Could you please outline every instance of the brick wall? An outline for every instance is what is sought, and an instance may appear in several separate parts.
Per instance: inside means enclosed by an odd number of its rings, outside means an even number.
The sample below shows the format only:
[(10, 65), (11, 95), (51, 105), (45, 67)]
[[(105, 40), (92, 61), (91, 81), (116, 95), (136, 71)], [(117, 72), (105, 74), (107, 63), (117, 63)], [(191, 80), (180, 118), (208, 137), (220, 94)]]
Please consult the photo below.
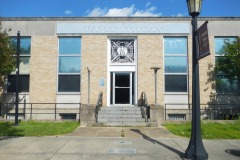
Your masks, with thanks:
[(163, 105), (164, 97), (164, 82), (163, 51), (163, 36), (161, 35), (139, 35), (138, 38), (138, 99), (139, 99), (142, 92), (145, 91), (147, 95), (149, 104), (154, 104), (155, 100), (155, 87), (154, 74), (154, 70), (150, 69), (152, 67), (158, 67), (162, 68), (157, 72), (157, 81), (158, 79), (157, 85), (158, 95), (157, 100), (158, 104)]
[(55, 103), (56, 101), (57, 78), (57, 55), (58, 41), (57, 36), (32, 36), (31, 48), (30, 69), (30, 103)]
[(210, 49), (211, 55), (208, 56), (204, 58), (199, 61), (199, 65), (200, 85), (200, 93), (201, 103), (207, 104), (205, 103), (211, 102), (211, 98), (210, 95), (214, 93), (215, 93), (215, 85), (214, 68), (215, 62), (214, 45), (214, 38), (212, 35), (210, 38), (209, 36)]
[[(83, 35), (82, 38), (82, 58), (81, 79), (81, 103), (86, 104), (88, 103), (88, 73), (86, 67), (88, 67), (90, 71), (90, 104), (94, 104), (95, 106), (98, 96), (98, 94), (101, 90), (103, 93), (103, 105), (106, 105), (107, 95), (107, 36), (101, 35)], [(100, 86), (99, 83), (101, 79), (104, 80), (104, 86)]]

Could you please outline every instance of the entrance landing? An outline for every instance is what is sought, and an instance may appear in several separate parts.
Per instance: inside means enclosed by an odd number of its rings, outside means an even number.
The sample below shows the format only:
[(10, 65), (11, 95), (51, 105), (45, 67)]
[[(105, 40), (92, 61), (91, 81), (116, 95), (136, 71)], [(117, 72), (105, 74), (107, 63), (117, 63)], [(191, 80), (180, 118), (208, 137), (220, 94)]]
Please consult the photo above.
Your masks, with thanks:
[(179, 138), (179, 136), (174, 135), (167, 130), (164, 126), (162, 126), (160, 127), (115, 127), (80, 127), (77, 129), (72, 133), (67, 134), (66, 136), (70, 136), (89, 137), (112, 137), (110, 138), (116, 137), (135, 138), (155, 138), (153, 139), (160, 138)]

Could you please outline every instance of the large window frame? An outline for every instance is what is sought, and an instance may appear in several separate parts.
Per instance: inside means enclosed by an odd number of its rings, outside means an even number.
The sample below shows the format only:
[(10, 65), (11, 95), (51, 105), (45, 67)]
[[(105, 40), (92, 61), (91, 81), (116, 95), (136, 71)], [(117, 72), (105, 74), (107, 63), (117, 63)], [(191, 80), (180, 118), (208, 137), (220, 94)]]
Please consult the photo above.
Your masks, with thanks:
[[(164, 79), (165, 85), (164, 90), (165, 94), (184, 94), (188, 93), (188, 40), (186, 36), (165, 36), (164, 39), (163, 51), (164, 53)], [(183, 42), (180, 47), (170, 41), (173, 40)], [(180, 79), (178, 80), (182, 80), (185, 82), (179, 84), (174, 82), (178, 78)], [(178, 51), (174, 50), (174, 48), (178, 48)], [(175, 89), (170, 87), (176, 87)], [(168, 42), (166, 41), (171, 40)], [(178, 81), (177, 81), (175, 82), (180, 82)], [(173, 78), (172, 80), (170, 79)]]
[[(233, 78), (230, 78), (226, 73), (222, 72), (218, 72), (217, 74), (216, 72), (216, 80), (215, 78), (216, 87), (215, 89), (217, 94), (234, 94), (238, 93), (237, 84), (237, 77)], [(214, 38), (214, 42), (215, 60), (215, 64), (217, 63), (217, 59), (223, 58), (225, 57), (223, 47), (224, 49), (224, 41), (229, 40), (231, 41), (236, 39), (238, 37), (230, 36), (217, 36), (215, 37)], [(225, 83), (222, 85), (220, 85), (220, 83)]]
[[(69, 94), (73, 93), (73, 94), (82, 92), (81, 91), (81, 63), (81, 37), (79, 36), (59, 36), (58, 39), (58, 67), (57, 72), (58, 78), (57, 76), (58, 81), (57, 86), (57, 93), (65, 93)], [(66, 44), (67, 43), (69, 43), (67, 46), (61, 46)], [(70, 41), (68, 42), (63, 42), (65, 41), (63, 40), (68, 40)], [(73, 44), (71, 44), (69, 42), (73, 40)], [(68, 86), (64, 84), (68, 82)], [(77, 48), (72, 48), (75, 47)]]
[[(31, 50), (31, 37), (29, 36), (21, 36), (20, 39), (20, 48), (19, 61), (20, 59), (19, 66), (19, 92), (25, 93), (29, 93), (30, 79), (30, 68)], [(16, 71), (14, 70), (8, 75), (7, 82), (7, 91), (8, 93), (12, 93), (16, 92)], [(17, 37), (10, 37), (11, 47), (13, 47), (16, 52), (17, 49)], [(14, 55), (14, 58), (16, 58), (16, 55)]]

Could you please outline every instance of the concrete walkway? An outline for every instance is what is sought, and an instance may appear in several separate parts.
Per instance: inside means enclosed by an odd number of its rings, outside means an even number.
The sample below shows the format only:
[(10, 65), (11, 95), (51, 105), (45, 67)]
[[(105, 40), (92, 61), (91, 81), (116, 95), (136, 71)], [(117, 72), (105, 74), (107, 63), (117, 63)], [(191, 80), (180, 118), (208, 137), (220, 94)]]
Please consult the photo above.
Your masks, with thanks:
[(118, 127), (79, 127), (75, 132), (65, 135), (68, 136), (88, 137), (116, 137), (135, 138), (142, 138), (146, 137), (153, 138), (177, 138), (180, 136), (176, 136), (170, 133), (166, 128), (162, 126), (162, 127)]
[[(62, 136), (36, 137), (0, 137), (0, 159), (4, 160), (77, 160), (120, 160), (174, 160), (183, 159), (185, 151), (189, 143), (189, 139), (175, 136), (169, 133), (164, 127), (156, 128), (124, 128), (118, 127), (120, 128), (88, 128), (80, 127), (73, 133)], [(203, 140), (204, 145), (209, 155), (210, 160), (240, 160), (240, 140)]]

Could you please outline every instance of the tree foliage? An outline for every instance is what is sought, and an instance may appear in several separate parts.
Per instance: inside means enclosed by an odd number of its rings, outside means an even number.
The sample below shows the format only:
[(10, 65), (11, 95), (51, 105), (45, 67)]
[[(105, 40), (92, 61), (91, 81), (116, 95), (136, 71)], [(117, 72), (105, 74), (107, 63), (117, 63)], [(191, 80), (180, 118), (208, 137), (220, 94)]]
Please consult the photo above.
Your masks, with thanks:
[(3, 29), (1, 21), (0, 22), (0, 77), (9, 74), (14, 69), (16, 64), (15, 65), (16, 60), (13, 56), (15, 53), (16, 55), (15, 51), (12, 46), (10, 42), (10, 38), (8, 36), (8, 32), (11, 30)]
[(223, 48), (222, 47), (221, 56), (223, 57), (218, 58), (216, 61), (215, 67), (215, 71), (216, 75), (220, 73), (222, 73), (229, 76), (230, 79), (237, 78), (238, 87), (238, 91), (240, 91), (239, 88), (240, 90), (240, 38), (237, 38), (233, 41), (229, 40), (225, 40), (225, 44)]

